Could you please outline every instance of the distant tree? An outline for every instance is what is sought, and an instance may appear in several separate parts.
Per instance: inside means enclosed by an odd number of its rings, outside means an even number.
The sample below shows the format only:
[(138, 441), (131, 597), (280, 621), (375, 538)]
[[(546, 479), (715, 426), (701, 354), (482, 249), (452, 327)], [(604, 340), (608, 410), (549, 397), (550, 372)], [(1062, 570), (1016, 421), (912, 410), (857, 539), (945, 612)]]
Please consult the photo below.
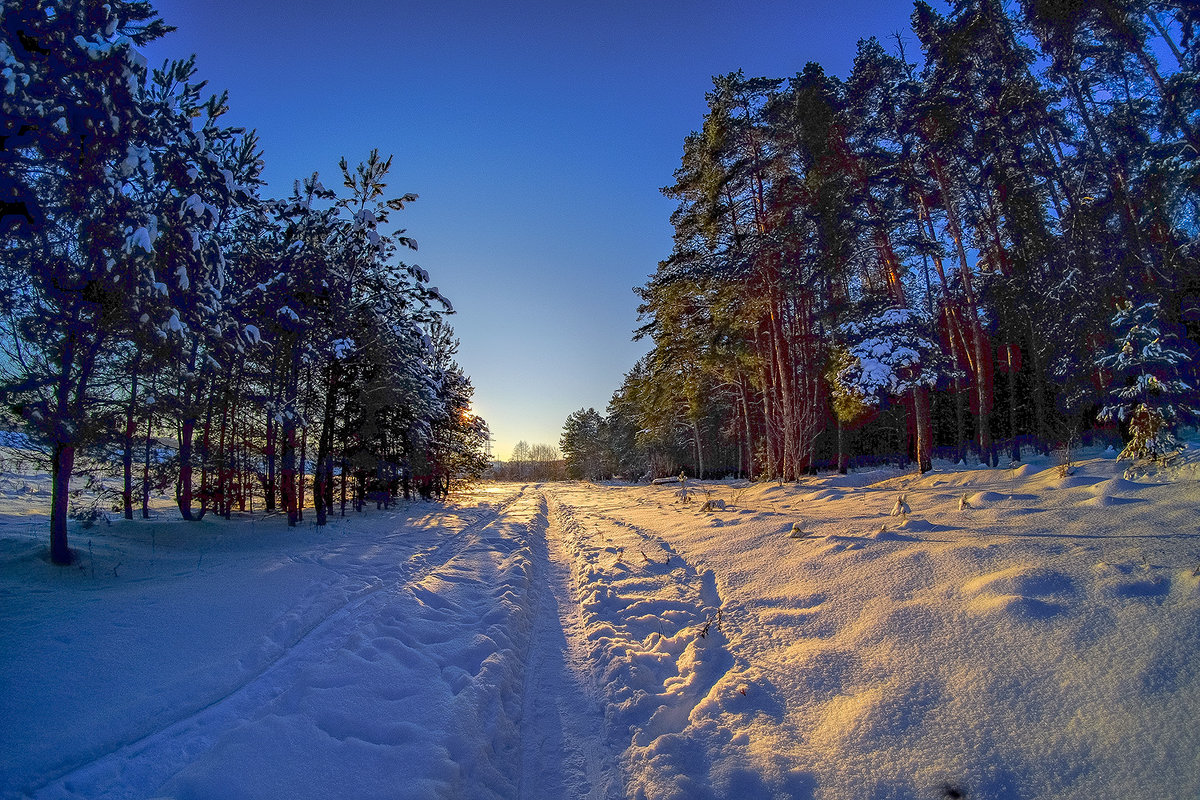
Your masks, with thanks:
[(552, 445), (541, 443), (531, 445), (530, 452), (530, 460), (536, 462), (552, 462), (560, 459), (560, 453), (558, 449)]
[(914, 457), (922, 474), (931, 468), (931, 436), (928, 426), (928, 389), (936, 384), (939, 376), (940, 348), (922, 334), (927, 326), (909, 310), (893, 308), (841, 326), (847, 342), (847, 365), (837, 373), (836, 379), (841, 387), (839, 394), (846, 411), (853, 407), (852, 398), (862, 398), (863, 403), (877, 404), (886, 397), (910, 395), (913, 399)]
[(434, 350), (432, 364), (435, 370), (439, 413), (433, 414), (427, 454), (435, 480), (440, 484), (444, 493), (448, 493), (456, 483), (470, 482), (480, 478), (489, 465), (484, 450), (490, 434), (486, 421), (472, 412), (470, 403), (474, 393), (474, 387), (455, 360), (459, 345), (450, 326), (438, 319), (429, 326)]
[(641, 433), (642, 429), (635, 385), (645, 362), (644, 358), (638, 361), (625, 377), (622, 385), (614, 392), (606, 409), (605, 449), (608, 466), (607, 472), (631, 479), (638, 479), (645, 475), (649, 468), (649, 456)]
[(827, 378), (830, 386), (832, 408), (837, 424), (837, 471), (841, 474), (848, 473), (848, 455), (845, 443), (845, 428), (866, 417), (878, 408), (878, 398), (867, 394), (861, 386), (842, 378), (852, 379), (857, 377), (857, 368), (861, 368), (859, 360), (844, 346), (837, 346), (832, 350)]
[(530, 474), (533, 479), (546, 481), (562, 479), (561, 465), (561, 455), (558, 449), (552, 445), (541, 443), (530, 446)]
[(594, 408), (577, 410), (567, 417), (560, 440), (560, 445), (566, 461), (567, 477), (577, 480), (597, 480), (604, 477), (605, 455), (605, 421)]
[(517, 480), (526, 480), (531, 454), (529, 443), (521, 439), (514, 447), (508, 463), (511, 470), (511, 477)]

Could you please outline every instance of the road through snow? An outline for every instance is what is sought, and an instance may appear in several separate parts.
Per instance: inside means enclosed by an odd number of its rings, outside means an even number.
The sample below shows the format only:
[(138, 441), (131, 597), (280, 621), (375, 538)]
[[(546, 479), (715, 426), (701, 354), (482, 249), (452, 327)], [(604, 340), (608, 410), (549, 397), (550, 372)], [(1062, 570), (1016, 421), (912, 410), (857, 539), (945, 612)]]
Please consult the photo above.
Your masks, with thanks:
[[(604, 755), (603, 710), (590, 696), (567, 633), (573, 624), (563, 568), (549, 557), (545, 500), (532, 488), (507, 487), (480, 502), (441, 507), (418, 504), (369, 513), (325, 531), (301, 527), (278, 549), (256, 549), (248, 538), (233, 540), (229, 526), (187, 528), (185, 542), (159, 530), (148, 553), (127, 537), (133, 526), (96, 534), (93, 548), (111, 574), (60, 587), (60, 613), (17, 603), (4, 621), (6, 697), (0, 703), (8, 721), (0, 742), (0, 798), (331, 798), (420, 798), (443, 797), (606, 798), (622, 796), (615, 758)], [(86, 670), (47, 682), (17, 654), (37, 650), (36, 639), (65, 624), (77, 632), (71, 650), (94, 648), (100, 656), (121, 631), (144, 631), (125, 638), (134, 646), (104, 672)], [(234, 614), (263, 601), (275, 604), (253, 623), (229, 617), (233, 638), (219, 642), (203, 598), (207, 594), (235, 595)], [(160, 654), (209, 649), (227, 662), (197, 675), (194, 664)], [(93, 708), (64, 707), (63, 683), (92, 698)], [(71, 718), (80, 713), (114, 719), (82, 732)], [(42, 729), (57, 748), (29, 748)], [(65, 622), (85, 608), (91, 620)], [(151, 713), (146, 695), (160, 695)]]
[(0, 800), (320, 798), (677, 800), (973, 797), (988, 800), (1200, 795), (1200, 668), (1200, 586), (1196, 526), (1200, 448), (1192, 448), (1177, 474), (1136, 480), (1110, 454), (1091, 452), (1067, 472), (1041, 456), (1005, 471), (942, 464), (923, 476), (892, 470), (811, 478), (794, 485), (715, 483), (693, 487), (712, 504), (685, 502), (676, 487), (567, 484), (486, 486), (450, 505), (414, 503), (289, 530), (276, 519), (128, 522), (73, 533), (83, 560), (67, 571), (45, 563), (44, 522), (30, 523), (23, 493), (0, 494)]
[(616, 756), (606, 743), (602, 698), (589, 669), (580, 607), (570, 584), (569, 561), (561, 543), (561, 533), (550, 519), (544, 495), (534, 525), (539, 534), (533, 542), (535, 583), (530, 595), (534, 614), (522, 725), (522, 776), (519, 796), (528, 800), (575, 798), (582, 800), (614, 800), (625, 796)]

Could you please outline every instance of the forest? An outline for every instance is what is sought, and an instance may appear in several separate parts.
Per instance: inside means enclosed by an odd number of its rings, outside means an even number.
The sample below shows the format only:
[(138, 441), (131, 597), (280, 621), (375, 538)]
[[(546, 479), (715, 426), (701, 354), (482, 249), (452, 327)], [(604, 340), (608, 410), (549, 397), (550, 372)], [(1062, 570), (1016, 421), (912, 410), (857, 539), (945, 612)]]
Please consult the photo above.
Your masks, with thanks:
[(131, 520), (137, 507), (147, 517), (150, 495), (173, 489), (181, 517), (196, 521), (209, 512), (227, 517), (258, 497), (296, 526), (309, 493), (318, 526), (335, 510), (412, 493), (444, 494), (454, 479), (484, 470), (488, 425), (469, 411), (473, 385), (454, 360), (458, 345), (447, 319), (453, 308), (422, 269), (397, 258), (417, 243), (392, 221), (417, 195), (392, 193), (387, 184), (392, 159), (373, 151), (357, 166), (342, 159), (333, 190), (314, 171), (283, 198), (262, 197), (263, 154), (254, 131), (224, 124), (229, 98), (207, 93), (192, 56), (151, 68), (136, 49), (170, 31), (149, 3), (130, 0), (101, 3), (4, 2), (0, 40), (0, 233), (5, 255), (0, 267), (0, 426), (43, 451), (51, 476), (51, 560), (68, 564), (67, 519), (97, 513), (96, 508), (73, 507), (71, 481), (85, 471), (120, 480), (111, 508)]
[(848, 78), (838, 79), (813, 62), (788, 78), (748, 77), (740, 71), (715, 77), (701, 125), (684, 139), (681, 162), (664, 194), (675, 200), (673, 250), (638, 291), (641, 326), (634, 333), (653, 346), (626, 374), (603, 415), (585, 408), (568, 418), (561, 444), (573, 477), (688, 474), (790, 480), (811, 472), (887, 460), (928, 470), (934, 456), (997, 465), (1101, 435), (1124, 439), (1127, 456), (1164, 459), (1177, 448), (1176, 430), (1197, 420), (1195, 353), (1200, 337), (1200, 44), (1195, 5), (1181, 0), (955, 0), (945, 14), (917, 1), (911, 31), (888, 42), (862, 40)]

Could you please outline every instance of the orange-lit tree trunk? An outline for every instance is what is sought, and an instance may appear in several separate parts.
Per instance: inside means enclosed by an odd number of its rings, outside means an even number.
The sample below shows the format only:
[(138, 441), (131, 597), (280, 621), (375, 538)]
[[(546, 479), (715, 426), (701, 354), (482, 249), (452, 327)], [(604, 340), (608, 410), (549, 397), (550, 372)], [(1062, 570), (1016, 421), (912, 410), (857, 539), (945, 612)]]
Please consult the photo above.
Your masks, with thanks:
[(965, 248), (964, 233), (958, 214), (953, 193), (944, 168), (936, 154), (930, 154), (929, 161), (931, 172), (942, 194), (947, 223), (959, 262), (960, 276), (969, 318), (967, 322), (969, 329), (975, 373), (974, 390), (976, 403), (973, 403), (978, 419), (978, 442), (981, 461), (994, 466), (998, 464), (990, 429), (990, 413), (993, 405), (990, 345), (987, 340), (979, 320), (979, 308), (973, 288), (972, 274)]

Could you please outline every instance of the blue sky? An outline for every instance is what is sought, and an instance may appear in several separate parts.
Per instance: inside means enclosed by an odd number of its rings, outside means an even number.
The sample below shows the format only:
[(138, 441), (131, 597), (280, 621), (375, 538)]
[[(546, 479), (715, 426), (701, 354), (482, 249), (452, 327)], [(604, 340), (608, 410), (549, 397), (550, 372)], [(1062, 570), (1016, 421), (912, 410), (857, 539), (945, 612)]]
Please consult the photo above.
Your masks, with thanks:
[(647, 344), (631, 342), (638, 300), (633, 292), (671, 251), (670, 202), (660, 194), (679, 162), (684, 136), (701, 124), (712, 76), (742, 69), (749, 75), (788, 77), (815, 60), (833, 74), (848, 74), (858, 38), (908, 33), (909, 1), (772, 2), (482, 2), (478, 0), (267, 2), (256, 0), (153, 0), (163, 19), (179, 29), (146, 50), (152, 64), (194, 53), (211, 90), (230, 90), (230, 122), (258, 130), (265, 153), (268, 194), (284, 195), (296, 178), (319, 171), (332, 186), (341, 155), (354, 164), (374, 148), (394, 156), (391, 189), (421, 196), (394, 220), (420, 242), (420, 251), (405, 259), (424, 267), (458, 312), (450, 320), (462, 342), (458, 359), (476, 386), (475, 409), (491, 426), (496, 457), (507, 458), (518, 440), (557, 445), (563, 421), (576, 408), (603, 407)]

